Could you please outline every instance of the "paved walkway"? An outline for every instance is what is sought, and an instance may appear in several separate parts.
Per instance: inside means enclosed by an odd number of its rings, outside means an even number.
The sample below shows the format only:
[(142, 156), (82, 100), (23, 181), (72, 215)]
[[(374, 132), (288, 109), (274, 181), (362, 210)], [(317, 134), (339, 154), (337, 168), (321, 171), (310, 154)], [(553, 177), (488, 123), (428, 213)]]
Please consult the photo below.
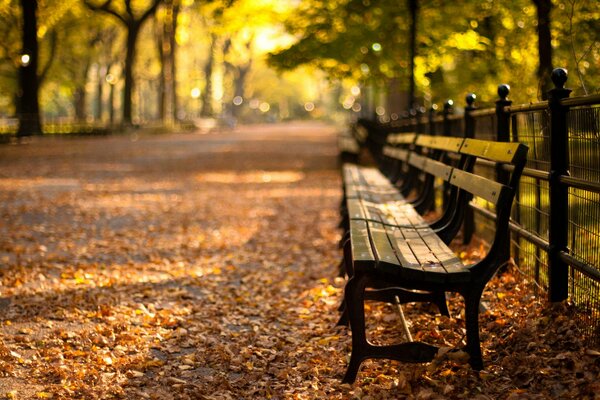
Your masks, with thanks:
[(340, 196), (334, 128), (309, 123), (296, 125), (256, 126), (222, 134), (60, 139), (42, 138), (24, 146), (0, 146), (0, 253), (2, 280), (0, 308), (2, 366), (9, 372), (0, 378), (0, 396), (14, 390), (21, 396), (109, 397), (120, 394), (128, 398), (292, 398), (296, 392), (305, 397), (320, 398), (324, 376), (336, 385), (343, 370), (345, 354), (330, 350), (325, 370), (315, 370), (313, 346), (325, 346), (331, 337), (339, 291), (330, 285), (338, 258), (337, 206)]

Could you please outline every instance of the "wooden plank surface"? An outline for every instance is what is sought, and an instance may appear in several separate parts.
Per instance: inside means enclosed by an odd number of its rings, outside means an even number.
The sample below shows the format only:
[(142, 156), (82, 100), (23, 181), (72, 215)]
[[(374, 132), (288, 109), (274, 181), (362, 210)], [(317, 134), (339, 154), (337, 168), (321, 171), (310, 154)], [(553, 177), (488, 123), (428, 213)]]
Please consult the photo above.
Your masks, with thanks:
[(509, 142), (498, 142), (475, 139), (465, 139), (463, 146), (461, 148), (461, 153), (478, 157), (481, 157), (493, 161), (505, 163), (514, 163), (526, 156), (527, 151), (527, 147), (519, 143)]
[(502, 192), (510, 190), (509, 188), (493, 180), (471, 173), (455, 169), (452, 173), (450, 183), (471, 193), (475, 196), (480, 197), (496, 205), (501, 197)]

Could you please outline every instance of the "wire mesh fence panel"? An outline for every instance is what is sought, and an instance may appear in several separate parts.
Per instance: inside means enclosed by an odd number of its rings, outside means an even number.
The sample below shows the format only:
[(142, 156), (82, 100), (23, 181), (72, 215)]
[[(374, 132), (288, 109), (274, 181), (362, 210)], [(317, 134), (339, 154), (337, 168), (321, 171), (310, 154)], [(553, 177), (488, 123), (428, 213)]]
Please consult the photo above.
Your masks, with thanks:
[[(600, 205), (600, 195), (597, 191), (571, 187), (569, 191), (569, 211), (568, 241), (571, 255), (584, 263), (593, 270), (600, 273)], [(574, 108), (569, 111), (568, 125), (569, 133), (569, 169), (572, 177), (594, 185), (600, 183), (600, 105)], [(581, 273), (572, 267), (570, 277), (569, 294), (573, 302), (580, 310), (579, 315), (587, 332), (597, 345), (600, 344), (600, 282), (597, 277)]]
[[(513, 217), (517, 224), (526, 231), (544, 240), (548, 240), (549, 207), (549, 185), (548, 181), (537, 176), (522, 176), (518, 191)], [(512, 140), (526, 144), (529, 148), (527, 168), (539, 172), (548, 172), (550, 167), (549, 132), (549, 117), (546, 111), (517, 112), (512, 116), (511, 131)], [(513, 234), (513, 257), (522, 270), (542, 288), (548, 289), (548, 269), (547, 254), (538, 246), (522, 235)]]
[[(495, 112), (478, 115), (473, 116), (475, 138), (485, 140), (497, 140), (497, 117)], [(475, 213), (474, 217), (475, 225), (475, 230), (477, 237), (489, 243), (495, 232), (495, 222), (486, 215)], [(477, 164), (474, 169), (476, 174), (492, 178), (497, 174), (494, 165), (487, 165)], [(489, 202), (485, 202), (478, 198), (477, 205), (490, 211), (495, 212), (492, 206)]]
[[(417, 114), (398, 122), (406, 131), (458, 137), (473, 137), (484, 140), (506, 140), (523, 143), (529, 147), (526, 167), (521, 177), (511, 216), (511, 254), (519, 270), (553, 301), (561, 301), (567, 297), (579, 310), (574, 317), (579, 320), (585, 337), (594, 347), (600, 344), (600, 94), (586, 97), (561, 99), (559, 104), (551, 102), (512, 106), (504, 97), (498, 101), (496, 109), (467, 109), (467, 115), (450, 114), (451, 109), (445, 108), (443, 113)], [(474, 223), (476, 235), (486, 243), (495, 233), (495, 211), (491, 205), (480, 199), (475, 199), (472, 209), (476, 212), (470, 217), (470, 227)], [(474, 168), (478, 175), (493, 177), (510, 171), (500, 169), (492, 162), (478, 161)], [(435, 209), (442, 210), (445, 190), (441, 181), (435, 183)], [(464, 229), (465, 238), (469, 238), (472, 230)], [(552, 296), (560, 285), (560, 296)], [(551, 214), (550, 194), (554, 200)], [(554, 153), (551, 161), (551, 139)], [(557, 275), (556, 271), (566, 271), (570, 272)], [(568, 154), (568, 163), (562, 158)]]
[(444, 129), (444, 124), (443, 119), (441, 116), (437, 116), (430, 124), (430, 129), (429, 134), (439, 135), (443, 135)]
[(493, 114), (481, 115), (475, 116), (475, 135), (477, 139), (490, 140), (497, 140), (497, 117), (495, 113)]
[(447, 121), (447, 127), (446, 125), (447, 132), (444, 133), (445, 135), (457, 137), (464, 137), (464, 120), (463, 116), (459, 115), (449, 115)]

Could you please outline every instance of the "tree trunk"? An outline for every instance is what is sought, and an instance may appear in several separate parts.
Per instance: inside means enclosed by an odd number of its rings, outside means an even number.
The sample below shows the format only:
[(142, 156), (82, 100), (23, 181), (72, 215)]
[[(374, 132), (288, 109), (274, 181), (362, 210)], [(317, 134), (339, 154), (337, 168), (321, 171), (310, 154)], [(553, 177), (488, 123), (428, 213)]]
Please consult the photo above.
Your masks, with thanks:
[(95, 118), (97, 122), (102, 122), (103, 114), (103, 110), (104, 84), (106, 73), (103, 66), (99, 66), (97, 73), (97, 80), (96, 103), (96, 113)]
[(166, 64), (164, 46), (165, 39), (164, 37), (165, 29), (164, 24), (161, 26), (155, 26), (155, 30), (157, 37), (157, 46), (158, 58), (160, 65), (159, 83), (158, 94), (158, 117), (160, 121), (164, 122), (166, 113)]
[(549, 97), (547, 93), (552, 87), (551, 81), (550, 79), (552, 71), (552, 50), (550, 24), (551, 20), (550, 17), (552, 6), (551, 0), (533, 0), (537, 10), (537, 15), (538, 47), (538, 52), (539, 62), (537, 74), (542, 99), (545, 100)]
[(136, 43), (139, 31), (139, 25), (137, 22), (133, 22), (128, 25), (127, 46), (126, 56), (124, 70), (125, 79), (124, 80), (123, 116), (123, 125), (128, 126), (132, 126), (132, 96), (134, 83), (133, 72), (133, 66), (135, 59), (136, 47)]
[(113, 4), (112, 0), (107, 0), (98, 6), (88, 0), (84, 0), (84, 4), (93, 11), (102, 12), (108, 14), (117, 19), (125, 26), (127, 33), (125, 69), (124, 73), (125, 77), (123, 103), (123, 125), (128, 126), (132, 126), (132, 96), (134, 83), (133, 72), (133, 65), (135, 61), (136, 43), (139, 32), (144, 22), (149, 18), (154, 15), (158, 7), (162, 0), (153, 0), (148, 8), (138, 17), (135, 16), (130, 1), (125, 1), (125, 11), (124, 13), (117, 8), (113, 8)]
[(159, 59), (161, 66), (159, 85), (159, 116), (160, 120), (169, 124), (177, 120), (176, 69), (175, 61), (177, 20), (179, 9), (179, 4), (175, 4), (174, 0), (167, 0), (165, 4), (165, 18), (163, 24), (157, 30), (157, 40)]
[(172, 19), (172, 28), (170, 32), (169, 38), (170, 42), (170, 56), (171, 60), (170, 64), (171, 68), (171, 109), (173, 121), (178, 121), (178, 105), (177, 92), (176, 57), (177, 43), (176, 38), (178, 18), (180, 7), (179, 1), (176, 1), (173, 6)]
[(88, 58), (81, 72), (83, 74), (80, 76), (81, 80), (75, 90), (74, 97), (74, 104), (75, 116), (76, 120), (80, 122), (84, 122), (87, 116), (86, 107), (87, 99), (85, 87), (86, 86), (90, 65), (90, 61)]
[(416, 104), (415, 75), (415, 60), (417, 51), (416, 44), (417, 30), (418, 6), (418, 0), (409, 0), (410, 22), (410, 44), (409, 67), (409, 83), (408, 106), (409, 110), (415, 108)]
[(202, 94), (202, 101), (201, 116), (205, 117), (209, 117), (213, 115), (212, 100), (212, 77), (214, 62), (214, 57), (216, 41), (216, 35), (212, 34), (211, 37), (211, 45), (209, 51), (209, 56), (204, 69), (205, 80), (206, 80), (205, 88)]
[[(238, 67), (237, 71), (237, 75), (234, 82), (234, 97), (240, 96), (243, 100), (245, 97), (245, 89), (247, 77), (252, 65), (252, 60), (250, 62), (243, 66)], [(233, 113), (234, 117), (238, 117), (241, 110), (240, 107), (233, 107)]]
[(19, 71), (18, 114), (19, 121), (18, 136), (25, 136), (42, 134), (38, 97), (39, 85), (37, 72), (38, 64), (37, 20), (36, 16), (37, 8), (37, 0), (21, 0), (21, 4), (23, 16), (22, 61)]
[[(111, 129), (114, 125), (115, 121), (115, 107), (114, 103), (115, 99), (116, 82), (114, 80), (111, 82), (109, 82), (109, 95), (108, 102), (109, 118), (109, 122)], [(111, 69), (113, 64), (111, 63), (108, 67), (108, 68), (109, 73)]]
[(74, 101), (75, 117), (78, 122), (83, 122), (86, 118), (86, 114), (85, 110), (86, 106), (86, 94), (84, 86), (78, 86), (75, 90), (74, 97)]

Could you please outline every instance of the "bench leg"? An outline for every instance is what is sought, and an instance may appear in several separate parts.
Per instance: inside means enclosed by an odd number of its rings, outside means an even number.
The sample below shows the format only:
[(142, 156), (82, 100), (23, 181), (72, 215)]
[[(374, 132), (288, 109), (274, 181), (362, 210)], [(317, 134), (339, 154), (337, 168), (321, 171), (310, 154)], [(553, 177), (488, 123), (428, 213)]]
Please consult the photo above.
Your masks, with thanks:
[(446, 299), (446, 293), (442, 291), (440, 292), (433, 292), (434, 299), (434, 303), (438, 308), (440, 312), (441, 315), (448, 317), (450, 317), (449, 308), (448, 310)]
[[(348, 237), (344, 244), (344, 254), (341, 262), (339, 266), (340, 270), (338, 275), (342, 277), (347, 274), (351, 278), (353, 274), (353, 268), (351, 260), (351, 246), (350, 239), (348, 233)], [(338, 309), (341, 313), (340, 318), (335, 326), (348, 326), (349, 323), (347, 307), (345, 299), (346, 294), (344, 290), (343, 296)]]
[(354, 276), (347, 282), (345, 289), (345, 295), (347, 307), (347, 313), (350, 323), (352, 335), (352, 350), (349, 364), (342, 383), (351, 383), (355, 382), (360, 366), (364, 360), (372, 358), (394, 359), (399, 361), (415, 363), (429, 362), (434, 358), (438, 351), (438, 347), (418, 342), (403, 343), (394, 345), (378, 346), (373, 345), (368, 342), (366, 336), (366, 332), (364, 308), (364, 300), (365, 288), (371, 283), (369, 277), (364, 275)]
[(470, 357), (469, 362), (472, 368), (478, 371), (483, 369), (483, 364), (480, 340), (479, 331), (479, 323), (478, 319), (479, 315), (479, 306), (482, 290), (472, 290), (463, 295), (465, 302), (465, 320), (467, 340), (466, 350)]
[(367, 345), (365, 327), (364, 304), (363, 296), (366, 285), (366, 278), (353, 276), (348, 281), (345, 287), (344, 295), (346, 304), (345, 312), (348, 317), (350, 323), (352, 334), (352, 347), (350, 361), (342, 381), (344, 383), (353, 383), (356, 379), (361, 364), (367, 357), (365, 353)]
[(346, 260), (351, 260), (351, 255), (350, 250), (351, 252), (350, 243), (350, 233), (346, 232), (340, 241), (340, 246), (343, 250), (343, 257), (338, 266), (338, 276), (343, 277), (351, 272), (352, 268)]
[(348, 214), (346, 213), (347, 214), (342, 214), (342, 218), (337, 226), (342, 230), (343, 234), (339, 242), (338, 243), (338, 248), (343, 248), (344, 243), (348, 236), (350, 231), (349, 226), (350, 224)]
[(349, 322), (348, 313), (346, 307), (344, 303), (342, 303), (339, 309), (340, 313), (340, 317), (337, 323), (336, 322), (336, 326), (349, 326)]

